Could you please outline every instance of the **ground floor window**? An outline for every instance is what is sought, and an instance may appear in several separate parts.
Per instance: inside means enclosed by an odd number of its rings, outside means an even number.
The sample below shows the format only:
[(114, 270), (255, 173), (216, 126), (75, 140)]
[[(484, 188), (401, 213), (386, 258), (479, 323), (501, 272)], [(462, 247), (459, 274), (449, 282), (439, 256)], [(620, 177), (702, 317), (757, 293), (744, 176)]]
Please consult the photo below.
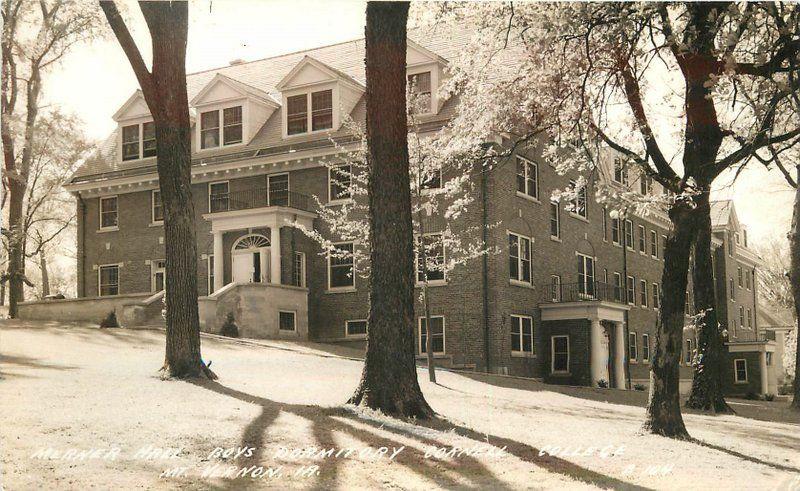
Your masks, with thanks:
[(209, 295), (214, 292), (214, 280), (215, 282), (214, 275), (214, 255), (208, 255), (207, 266), (207, 272), (208, 284), (207, 286)]
[(638, 353), (637, 332), (629, 332), (628, 336), (629, 356), (629, 360), (634, 362), (638, 360)]
[(747, 365), (747, 361), (744, 359), (734, 359), (735, 377), (735, 383), (746, 383), (748, 380)]
[(301, 252), (294, 252), (293, 259), (292, 281), (294, 286), (305, 287), (306, 269), (306, 262), (305, 253)]
[(367, 320), (346, 320), (346, 336), (365, 336), (367, 333)]
[(512, 352), (533, 354), (533, 318), (529, 316), (511, 315), (511, 346)]
[(772, 364), (773, 353), (771, 352), (767, 352), (765, 353), (766, 357), (766, 362), (767, 366), (771, 366)]
[(107, 265), (103, 266), (100, 266), (98, 272), (98, 288), (99, 296), (110, 296), (119, 294), (119, 265)]
[[(431, 316), (431, 335), (432, 351), (436, 354), (445, 352), (445, 321), (443, 316)], [(419, 333), (420, 353), (426, 353), (427, 345), (427, 336), (428, 332), (427, 325), (427, 320), (424, 316), (419, 319)]]
[(685, 341), (684, 363), (688, 365), (691, 364), (693, 357), (693, 346), (692, 341), (691, 339), (687, 339)]
[(165, 289), (165, 260), (155, 260), (151, 262), (152, 278), (151, 283), (153, 292), (159, 292)]
[(551, 373), (569, 373), (569, 336), (565, 335), (551, 336)]
[(650, 338), (649, 334), (644, 333), (642, 336), (642, 362), (650, 362), (650, 343), (649, 338)]
[(284, 331), (296, 331), (296, 319), (295, 312), (291, 311), (279, 311), (279, 330)]

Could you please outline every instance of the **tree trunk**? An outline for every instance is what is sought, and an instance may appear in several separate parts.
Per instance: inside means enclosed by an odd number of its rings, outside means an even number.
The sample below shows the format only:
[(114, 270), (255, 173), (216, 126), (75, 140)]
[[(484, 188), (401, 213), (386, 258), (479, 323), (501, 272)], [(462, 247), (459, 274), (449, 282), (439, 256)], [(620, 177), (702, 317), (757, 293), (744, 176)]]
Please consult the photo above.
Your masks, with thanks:
[(657, 326), (655, 351), (650, 374), (650, 390), (644, 429), (649, 432), (664, 436), (685, 439), (689, 437), (681, 415), (679, 392), (679, 365), (685, 314), (685, 294), (687, 287), (690, 249), (695, 233), (690, 206), (684, 200), (673, 204), (669, 211), (672, 228), (666, 240), (664, 256), (665, 264), (662, 276), (662, 301)]
[(692, 212), (695, 217), (696, 234), (693, 247), (694, 265), (692, 272), (694, 297), (697, 314), (701, 316), (696, 324), (697, 330), (696, 334), (698, 355), (694, 361), (692, 386), (686, 407), (719, 413), (732, 413), (733, 411), (724, 400), (722, 378), (722, 365), (724, 356), (722, 334), (720, 330), (717, 313), (711, 254), (711, 225), (709, 192), (705, 191), (696, 200), (697, 206)]
[(197, 280), (197, 250), (194, 206), (191, 193), (191, 138), (185, 64), (188, 30), (188, 2), (139, 2), (151, 36), (153, 49), (152, 73), (147, 71), (138, 49), (113, 2), (101, 2), (101, 6), (138, 79), (155, 124), (159, 183), (164, 211), (164, 224), (166, 259), (166, 346), (165, 361), (161, 371), (163, 377), (190, 378), (201, 377), (216, 378), (215, 374), (206, 366), (201, 357), (199, 326)]
[[(792, 297), (794, 301), (795, 315), (797, 322), (795, 340), (797, 344), (796, 348), (800, 348), (800, 186), (795, 189), (795, 196), (790, 233), (788, 234), (790, 253), (790, 269), (789, 273)], [(796, 349), (796, 358), (793, 397), (791, 407), (800, 411), (800, 349)], [(800, 164), (797, 167), (797, 176), (800, 177)]]
[(369, 205), (371, 241), (370, 298), (369, 326), (366, 355), (360, 383), (349, 403), (379, 410), (387, 414), (409, 417), (426, 418), (433, 414), (418, 385), (413, 343), (414, 307), (413, 227), (412, 223), (407, 136), (406, 95), (406, 27), (409, 4), (405, 2), (368, 2), (365, 33), (366, 47), (366, 124), (369, 171)]
[(24, 301), (24, 289), (23, 280), (25, 276), (24, 245), (24, 231), (22, 230), (23, 198), (25, 191), (25, 186), (14, 176), (8, 176), (9, 207), (8, 220), (9, 234), (8, 239), (9, 245), (8, 280), (9, 305), (8, 316), (15, 319), (18, 315), (18, 303)]
[(50, 295), (50, 286), (49, 281), (48, 268), (46, 256), (44, 250), (39, 250), (39, 257), (41, 273), (41, 292), (42, 298), (46, 297)]

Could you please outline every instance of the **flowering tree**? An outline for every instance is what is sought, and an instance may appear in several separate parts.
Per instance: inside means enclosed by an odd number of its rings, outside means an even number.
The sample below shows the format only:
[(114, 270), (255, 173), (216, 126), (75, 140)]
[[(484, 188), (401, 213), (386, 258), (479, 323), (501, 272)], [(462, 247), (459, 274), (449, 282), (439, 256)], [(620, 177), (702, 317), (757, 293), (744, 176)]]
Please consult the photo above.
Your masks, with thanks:
[[(487, 3), (483, 4), (437, 4), (418, 17), (423, 21), (433, 17), (439, 22), (472, 22), (475, 26), (474, 41), (453, 64), (449, 90), (461, 94), (460, 112), (451, 125), (451, 149), (470, 148), (499, 134), (518, 145), (546, 136), (545, 157), (556, 163), (557, 170), (596, 178), (608, 148), (621, 157), (624, 165), (661, 184), (668, 193), (662, 199), (672, 225), (665, 246), (662, 296), (645, 429), (653, 433), (678, 438), (689, 437), (681, 416), (678, 388), (680, 355), (690, 254), (694, 253), (693, 283), (698, 311), (705, 313), (697, 346), (701, 361), (696, 366), (689, 406), (727, 411), (720, 387), (721, 332), (717, 321), (711, 271), (710, 186), (722, 171), (745, 164), (757, 155), (768, 160), (770, 146), (780, 151), (795, 144), (800, 136), (800, 116), (788, 101), (796, 85), (799, 49), (797, 4), (679, 3), (541, 3), (535, 4)], [(654, 206), (653, 199), (607, 190), (598, 195), (615, 207), (646, 211)], [(566, 193), (579, 191), (585, 180)]]

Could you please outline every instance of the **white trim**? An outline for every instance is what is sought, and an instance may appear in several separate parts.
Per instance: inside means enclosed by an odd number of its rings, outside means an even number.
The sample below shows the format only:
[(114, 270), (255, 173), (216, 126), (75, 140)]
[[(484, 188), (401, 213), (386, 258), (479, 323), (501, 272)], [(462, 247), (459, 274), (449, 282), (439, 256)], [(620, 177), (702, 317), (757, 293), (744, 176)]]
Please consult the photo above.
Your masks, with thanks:
[(153, 226), (159, 225), (163, 225), (164, 221), (163, 219), (164, 213), (164, 209), (163, 200), (161, 200), (162, 220), (155, 220), (155, 192), (161, 194), (160, 189), (152, 189), (151, 192), (151, 220), (150, 225)]
[[(249, 129), (247, 122), (249, 115), (246, 104), (246, 99), (234, 99), (236, 100), (226, 101), (205, 107), (198, 107), (197, 121), (195, 125), (195, 132), (197, 144), (195, 148), (195, 153), (199, 155), (211, 151), (218, 150), (224, 148), (232, 148), (245, 145), (248, 139)], [(228, 144), (224, 144), (224, 110), (234, 108), (241, 107), (241, 124), (242, 128), (241, 137), (241, 141)], [(219, 136), (218, 145), (203, 148), (202, 143), (202, 115), (211, 112), (217, 112), (217, 119)]]
[[(553, 374), (566, 375), (570, 374), (570, 344), (569, 335), (551, 335), (551, 355), (550, 359), (551, 363), (551, 369), (550, 373)], [(565, 338), (567, 341), (566, 351), (567, 359), (567, 370), (563, 371), (556, 371), (554, 367), (555, 355), (555, 345), (554, 340), (557, 338)]]
[[(119, 202), (118, 195), (111, 195), (99, 197), (98, 206), (98, 216), (99, 220), (98, 225), (98, 231), (114, 231), (119, 230), (120, 213), (119, 210)], [(106, 200), (112, 199), (112, 198), (116, 200), (116, 225), (112, 226), (104, 227), (103, 224), (103, 201)]]
[[(220, 180), (218, 181), (209, 181), (207, 184), (207, 189), (208, 213), (212, 213), (211, 206), (211, 195), (212, 197), (211, 189), (212, 185), (225, 183), (227, 184), (228, 204), (227, 211), (230, 211), (230, 180)], [(218, 211), (213, 213), (219, 213)]]
[[(431, 320), (439, 318), (443, 319), (442, 320), (442, 345), (443, 350), (439, 352), (435, 351), (434, 350), (433, 355), (442, 355), (446, 354), (446, 321), (444, 315), (430, 315)], [(426, 319), (426, 316), (419, 316), (418, 319), (418, 351), (419, 355), (426, 355), (428, 354), (422, 351), (422, 342), (421, 331), (422, 321)], [(426, 339), (430, 334), (430, 330), (428, 326), (426, 326)]]
[(296, 265), (296, 259), (299, 254), (301, 259), (300, 264), (300, 271), (298, 275), (299, 282), (300, 284), (294, 286), (306, 287), (307, 279), (306, 281), (307, 269), (306, 256), (305, 252), (299, 251), (294, 251), (292, 255), (292, 261), (293, 259), (292, 267), (293, 265), (292, 273), (294, 276), (295, 272), (294, 268)]
[[(641, 361), (644, 363), (650, 363), (650, 359), (651, 355), (650, 353), (651, 349), (650, 342), (650, 333), (642, 333), (642, 354)], [(648, 355), (645, 358), (645, 352)], [(645, 351), (645, 347), (647, 348)]]
[[(121, 289), (121, 278), (120, 271), (123, 267), (123, 263), (110, 263), (108, 264), (101, 264), (97, 266), (97, 296), (100, 297), (119, 296)], [(101, 286), (101, 270), (107, 267), (117, 267), (117, 295), (103, 295)]]
[[(507, 238), (506, 239), (506, 244), (508, 244), (508, 236), (513, 235), (517, 237), (517, 261), (518, 273), (516, 279), (510, 276), (511, 272), (509, 270), (509, 279), (512, 284), (520, 286), (532, 286), (534, 274), (533, 273), (533, 247), (534, 241), (533, 237), (526, 236), (506, 229)], [(528, 239), (530, 248), (528, 260), (530, 264), (530, 268), (529, 273), (530, 277), (527, 281), (519, 279), (522, 271), (522, 266), (521, 243), (520, 238)], [(508, 251), (509, 259), (511, 256), (510, 247)]]
[[(529, 175), (527, 166), (523, 166), (524, 171), (525, 191), (516, 190), (516, 195), (540, 204), (539, 193), (540, 189), (539, 178), (539, 168), (538, 164), (532, 160), (520, 155), (515, 155), (516, 159), (524, 162), (534, 167), (534, 173), (535, 195), (530, 195), (529, 192), (528, 185)], [(515, 173), (515, 178), (520, 174)], [(517, 184), (515, 179), (515, 189)]]
[[(520, 319), (520, 331), (519, 336), (520, 350), (514, 350), (512, 343), (511, 352), (511, 357), (534, 357), (536, 349), (535, 342), (535, 329), (533, 317), (529, 315), (521, 314), (510, 314), (509, 316), (512, 324), (509, 331), (513, 335), (511, 328), (513, 325), (513, 319), (516, 318)], [(524, 337), (522, 319), (529, 319), (531, 328), (531, 350), (529, 351), (524, 350), (524, 345), (523, 341)]]
[[(625, 292), (625, 297), (624, 301), (629, 305), (636, 306), (636, 280), (635, 276), (628, 275), (625, 280), (624, 290)], [(632, 280), (632, 285), (633, 287), (631, 297), (633, 298), (628, 298), (628, 279)]]
[(334, 243), (331, 245), (336, 246), (350, 244), (352, 247), (351, 253), (352, 265), (352, 272), (351, 277), (352, 281), (352, 285), (339, 286), (335, 287), (331, 285), (331, 280), (332, 276), (331, 272), (331, 255), (328, 251), (326, 259), (327, 266), (326, 270), (327, 280), (327, 292), (348, 292), (357, 290), (355, 281), (356, 275), (355, 254), (355, 242), (344, 242), (340, 242)]
[[(628, 331), (627, 348), (627, 356), (629, 363), (634, 364), (638, 364), (639, 353), (638, 338), (638, 333), (635, 331)], [(634, 354), (636, 356), (631, 356), (631, 348), (633, 348)], [(631, 338), (633, 338), (633, 346), (631, 343)]]
[[(278, 310), (278, 331), (289, 332), (297, 332), (297, 312), (294, 310)], [(292, 314), (293, 325), (291, 330), (287, 329), (282, 329), (281, 327), (280, 320), (281, 314)]]
[(640, 235), (638, 242), (638, 246), (637, 248), (639, 253), (643, 255), (647, 255), (647, 228), (643, 225), (639, 224), (637, 227), (639, 231)]
[[(557, 235), (552, 235), (552, 228), (550, 231), (550, 239), (552, 240), (561, 242), (561, 237), (562, 233), (561, 226), (561, 215), (560, 202), (558, 201), (550, 200), (549, 206), (550, 214), (548, 225), (552, 225), (553, 221), (553, 217), (552, 215), (553, 209), (555, 209), (555, 218)], [(553, 208), (554, 204), (555, 208)]]
[[(747, 364), (747, 360), (743, 358), (733, 359), (734, 367), (734, 384), (747, 384), (749, 380), (749, 377)], [(737, 362), (744, 362), (744, 370), (745, 376), (744, 380), (740, 380), (738, 375)]]
[[(650, 293), (647, 280), (640, 278), (639, 283), (639, 289), (640, 305), (642, 308), (646, 308), (650, 307), (650, 303), (651, 299), (649, 298)], [(641, 301), (643, 297), (645, 301), (643, 304)]]
[[(282, 136), (284, 140), (311, 135), (331, 133), (339, 129), (340, 123), (341, 86), (339, 84), (340, 80), (323, 81), (300, 87), (293, 88), (282, 92), (283, 98), (281, 107), (282, 125)], [(331, 90), (331, 127), (317, 130), (313, 130), (313, 119), (312, 94), (320, 92), (325, 92)], [(288, 134), (288, 98), (301, 95), (306, 95), (306, 131), (298, 133)]]
[(352, 339), (365, 339), (368, 333), (360, 334), (350, 334), (348, 327), (350, 323), (359, 322), (364, 322), (368, 332), (368, 319), (346, 319), (345, 322), (345, 338)]

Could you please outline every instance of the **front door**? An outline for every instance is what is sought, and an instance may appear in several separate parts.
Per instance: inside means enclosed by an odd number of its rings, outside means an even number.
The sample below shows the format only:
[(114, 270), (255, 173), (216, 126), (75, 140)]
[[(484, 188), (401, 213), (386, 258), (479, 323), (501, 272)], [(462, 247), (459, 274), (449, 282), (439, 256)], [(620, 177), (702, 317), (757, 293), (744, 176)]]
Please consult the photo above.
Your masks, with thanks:
[(232, 281), (235, 283), (240, 283), (267, 282), (268, 275), (269, 255), (269, 248), (257, 248), (259, 249), (237, 250), (233, 252), (232, 259)]

